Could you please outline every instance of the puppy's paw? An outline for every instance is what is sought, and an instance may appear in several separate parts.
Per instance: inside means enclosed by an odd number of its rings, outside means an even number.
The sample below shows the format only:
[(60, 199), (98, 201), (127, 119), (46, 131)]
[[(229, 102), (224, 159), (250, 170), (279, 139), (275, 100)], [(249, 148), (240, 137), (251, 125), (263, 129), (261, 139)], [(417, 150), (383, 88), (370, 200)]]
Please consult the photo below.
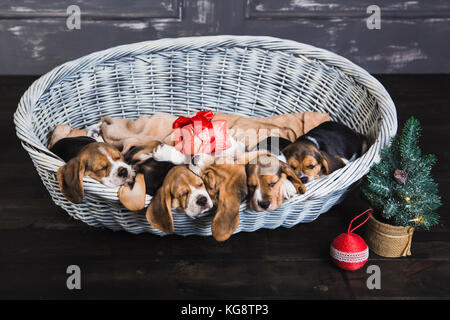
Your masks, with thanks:
[(138, 156), (138, 160), (140, 161), (144, 161), (149, 159), (152, 158), (153, 158), (153, 152), (149, 152), (151, 153), (143, 153)]
[(118, 195), (119, 200), (125, 207), (131, 211), (135, 211), (142, 210), (145, 206), (145, 200), (146, 194), (144, 174), (137, 174), (134, 184), (131, 187), (128, 183), (123, 185), (119, 188)]
[(285, 199), (289, 199), (296, 195), (297, 193), (297, 192), (296, 188), (292, 182), (287, 179), (283, 182), (282, 189), (283, 198)]
[(299, 194), (303, 194), (306, 193), (306, 186), (302, 183), (298, 188), (298, 190), (297, 190)]
[(87, 136), (92, 138), (96, 140), (98, 142), (104, 142), (104, 141), (101, 135), (101, 131), (102, 121), (99, 122), (93, 125), (89, 126), (85, 128)]
[(153, 158), (158, 161), (167, 161), (177, 165), (186, 164), (187, 162), (187, 156), (182, 153), (178, 151), (175, 147), (166, 144), (162, 144), (155, 148), (153, 152)]

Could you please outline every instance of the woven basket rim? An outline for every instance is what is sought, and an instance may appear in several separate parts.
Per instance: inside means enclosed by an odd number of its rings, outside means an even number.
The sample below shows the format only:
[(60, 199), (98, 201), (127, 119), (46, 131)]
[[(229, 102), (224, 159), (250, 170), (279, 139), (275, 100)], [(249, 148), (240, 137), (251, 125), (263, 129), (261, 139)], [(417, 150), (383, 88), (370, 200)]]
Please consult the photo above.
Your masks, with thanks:
[[(34, 133), (32, 128), (33, 114), (33, 108), (41, 96), (50, 88), (75, 72), (78, 73), (106, 61), (131, 55), (135, 56), (151, 52), (172, 50), (185, 51), (221, 47), (236, 47), (265, 49), (269, 51), (280, 51), (320, 61), (329, 66), (335, 67), (367, 89), (370, 94), (375, 97), (379, 106), (381, 119), (380, 128), (377, 139), (365, 154), (347, 166), (308, 184), (308, 191), (303, 195), (298, 195), (286, 202), (290, 204), (318, 197), (316, 193), (319, 189), (322, 195), (345, 189), (358, 180), (367, 173), (372, 163), (378, 160), (381, 148), (386, 145), (397, 130), (397, 116), (394, 103), (385, 88), (372, 76), (367, 71), (345, 58), (330, 51), (294, 41), (266, 36), (247, 36), (222, 35), (214, 36), (167, 38), (122, 45), (95, 52), (59, 65), (35, 81), (24, 93), (14, 114), (14, 120), (17, 135), (25, 149), (39, 158), (40, 164), (48, 170), (56, 172), (59, 167), (64, 164), (57, 156), (50, 152)], [(85, 177), (85, 190), (107, 199), (118, 201), (117, 194), (117, 188), (106, 188), (95, 180)], [(359, 168), (357, 176), (353, 173), (355, 167)]]

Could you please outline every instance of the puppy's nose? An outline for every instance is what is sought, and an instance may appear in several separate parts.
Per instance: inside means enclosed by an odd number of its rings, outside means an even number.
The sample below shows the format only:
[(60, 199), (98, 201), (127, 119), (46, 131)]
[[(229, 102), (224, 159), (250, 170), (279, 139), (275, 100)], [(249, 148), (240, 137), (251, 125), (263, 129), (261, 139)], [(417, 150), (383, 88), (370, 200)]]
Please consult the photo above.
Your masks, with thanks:
[(203, 197), (198, 198), (196, 202), (197, 205), (201, 206), (205, 206), (207, 202), (207, 198), (205, 196), (201, 196)]
[(121, 167), (118, 172), (118, 176), (124, 178), (126, 178), (128, 175), (128, 171), (125, 167)]
[(258, 204), (261, 208), (266, 209), (270, 206), (270, 201), (258, 201)]
[(301, 182), (303, 183), (307, 183), (308, 181), (308, 177), (306, 176), (304, 176), (300, 178)]

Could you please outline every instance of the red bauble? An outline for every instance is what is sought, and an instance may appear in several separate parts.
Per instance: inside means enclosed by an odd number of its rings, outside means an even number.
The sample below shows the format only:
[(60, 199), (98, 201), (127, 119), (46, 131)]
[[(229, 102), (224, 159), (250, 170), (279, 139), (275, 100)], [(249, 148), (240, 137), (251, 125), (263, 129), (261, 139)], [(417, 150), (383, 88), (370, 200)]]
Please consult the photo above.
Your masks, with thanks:
[(369, 249), (366, 242), (358, 235), (351, 232), (358, 228), (368, 220), (371, 214), (368, 217), (363, 223), (352, 229), (350, 229), (354, 220), (369, 211), (374, 211), (370, 209), (356, 217), (351, 221), (347, 233), (342, 233), (334, 239), (330, 247), (330, 254), (334, 263), (339, 267), (343, 269), (352, 271), (360, 268), (367, 262), (369, 255)]
[(341, 268), (345, 270), (356, 270), (360, 268), (367, 262), (369, 255), (369, 250), (367, 245), (363, 239), (359, 235), (352, 233), (343, 233), (336, 237), (333, 241), (330, 248), (330, 254), (335, 264)]

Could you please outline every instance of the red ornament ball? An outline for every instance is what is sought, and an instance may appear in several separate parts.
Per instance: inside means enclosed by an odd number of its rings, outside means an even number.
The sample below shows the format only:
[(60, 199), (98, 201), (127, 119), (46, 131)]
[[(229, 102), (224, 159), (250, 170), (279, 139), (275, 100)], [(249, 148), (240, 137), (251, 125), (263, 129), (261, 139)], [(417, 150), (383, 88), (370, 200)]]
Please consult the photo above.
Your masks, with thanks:
[(343, 233), (336, 237), (333, 241), (330, 247), (330, 254), (335, 264), (339, 267), (345, 270), (349, 270), (353, 271), (358, 269), (362, 267), (367, 261), (369, 256), (369, 250), (367, 245), (365, 241), (358, 235), (351, 232)]

